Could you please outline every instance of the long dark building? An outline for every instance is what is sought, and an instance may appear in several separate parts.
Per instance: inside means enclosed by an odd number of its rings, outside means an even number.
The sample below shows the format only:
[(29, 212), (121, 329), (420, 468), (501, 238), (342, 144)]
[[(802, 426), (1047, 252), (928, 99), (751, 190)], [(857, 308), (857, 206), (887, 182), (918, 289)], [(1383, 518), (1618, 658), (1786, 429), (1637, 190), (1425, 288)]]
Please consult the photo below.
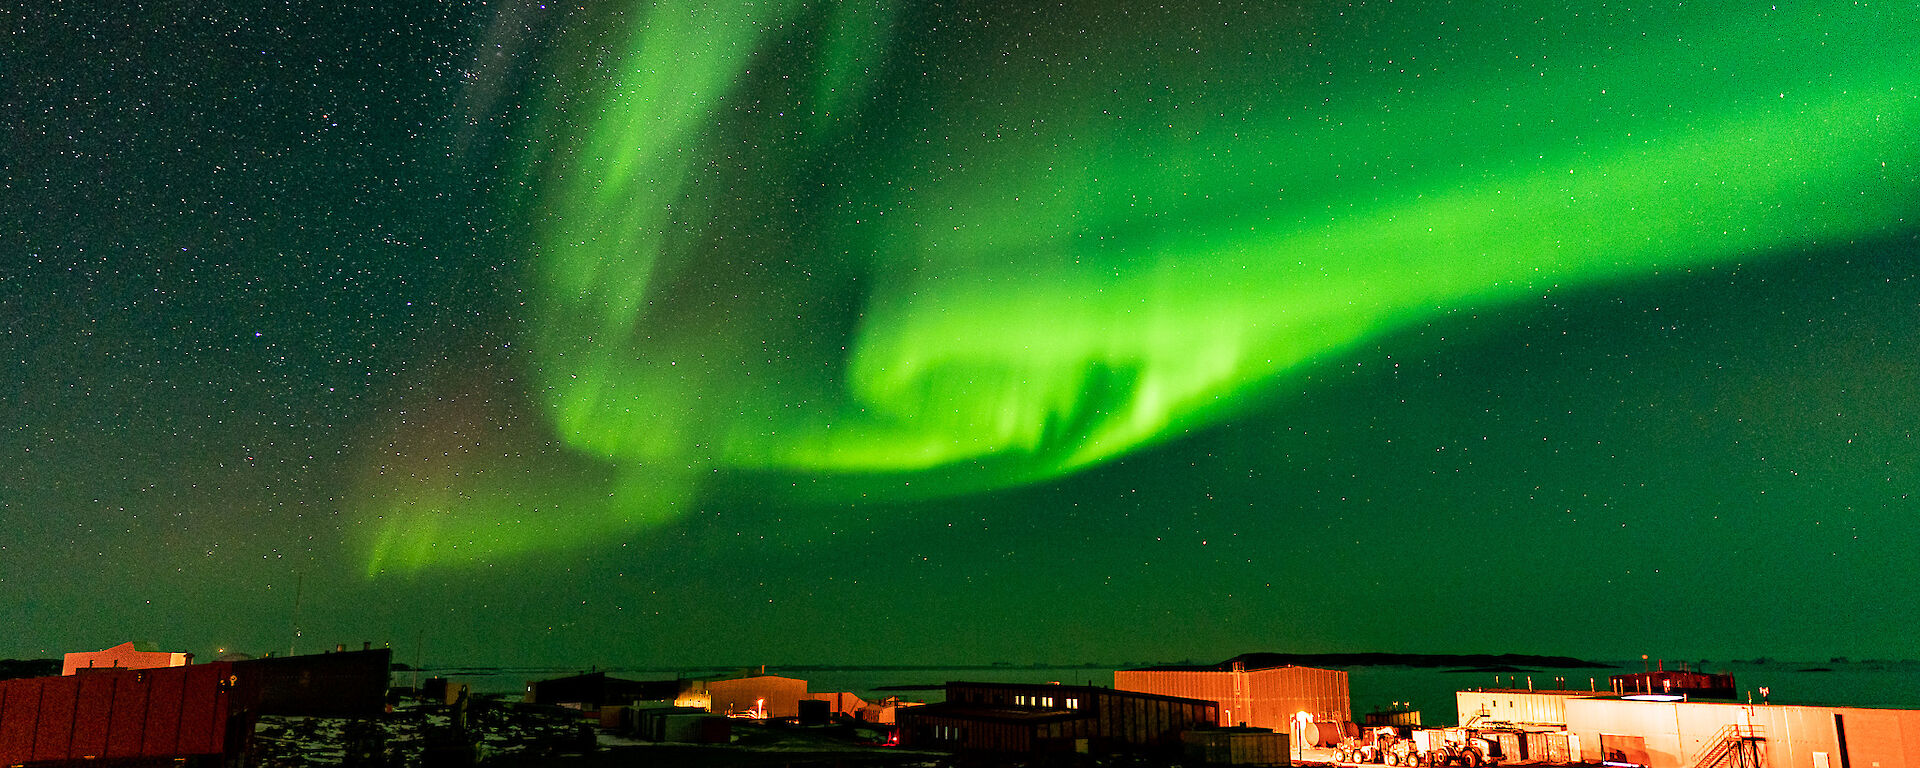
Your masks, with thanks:
[(898, 714), (902, 744), (912, 746), (1002, 753), (1067, 752), (1178, 751), (1183, 731), (1212, 726), (1219, 719), (1216, 702), (1087, 686), (969, 682), (948, 682), (945, 702), (902, 710)]

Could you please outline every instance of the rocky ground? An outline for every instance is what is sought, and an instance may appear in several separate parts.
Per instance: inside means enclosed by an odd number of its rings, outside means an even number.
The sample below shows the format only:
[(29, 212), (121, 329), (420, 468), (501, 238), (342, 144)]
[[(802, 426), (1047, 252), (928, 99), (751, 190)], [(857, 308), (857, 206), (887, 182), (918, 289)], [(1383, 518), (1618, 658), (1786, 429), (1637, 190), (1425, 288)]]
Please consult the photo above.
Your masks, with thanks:
[(592, 728), (579, 720), (578, 712), (480, 698), (461, 707), (410, 700), (397, 702), (390, 713), (376, 718), (333, 718), (263, 715), (255, 725), (250, 765), (262, 768), (380, 768), (386, 766), (470, 766), (526, 757), (546, 757), (595, 751), (597, 746)]

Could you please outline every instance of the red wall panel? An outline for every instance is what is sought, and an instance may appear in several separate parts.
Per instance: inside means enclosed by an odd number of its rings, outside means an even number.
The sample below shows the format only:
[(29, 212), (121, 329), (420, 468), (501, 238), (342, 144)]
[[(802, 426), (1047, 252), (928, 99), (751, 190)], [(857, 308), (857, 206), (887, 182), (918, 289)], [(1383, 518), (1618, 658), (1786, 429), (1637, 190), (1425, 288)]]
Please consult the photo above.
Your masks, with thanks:
[[(163, 760), (226, 753), (232, 728), (235, 748), (244, 743), (249, 717), (235, 708), (242, 700), (255, 707), (263, 693), (257, 681), (249, 688), (247, 679), (257, 668), (238, 669), (232, 663), (219, 663), (145, 670), (98, 671), (69, 676), (0, 681), (0, 766), (99, 759)], [(352, 689), (375, 689), (384, 684), (384, 668), (376, 667), (370, 676), (354, 664), (359, 677), (348, 680)], [(319, 696), (342, 685), (316, 693), (302, 688), (294, 692)]]
[(186, 667), (183, 707), (179, 724), (180, 741), (176, 748), (179, 754), (216, 754), (222, 751), (227, 712), (225, 696), (218, 688), (226, 673), (225, 665), (198, 665)]
[(78, 696), (78, 679), (73, 677), (44, 678), (41, 688), (37, 734), (32, 752), (34, 760), (62, 760), (67, 758), (73, 735), (74, 717)]
[(68, 753), (83, 760), (104, 755), (109, 730), (116, 682), (112, 676), (90, 674), (78, 677), (78, 700), (74, 714), (74, 736)]
[(99, 675), (112, 681), (113, 689), (111, 694), (112, 710), (109, 715), (105, 756), (112, 757), (130, 757), (143, 755), (149, 687), (139, 679), (138, 674), (129, 672)]
[(140, 755), (162, 756), (175, 754), (179, 738), (178, 725), (181, 719), (181, 707), (184, 690), (184, 676), (165, 670), (145, 670), (132, 673), (147, 684), (149, 691), (146, 722)]
[(33, 744), (37, 737), (39, 702), (43, 678), (28, 678), (0, 683), (0, 765), (14, 765), (30, 761), (33, 751)]

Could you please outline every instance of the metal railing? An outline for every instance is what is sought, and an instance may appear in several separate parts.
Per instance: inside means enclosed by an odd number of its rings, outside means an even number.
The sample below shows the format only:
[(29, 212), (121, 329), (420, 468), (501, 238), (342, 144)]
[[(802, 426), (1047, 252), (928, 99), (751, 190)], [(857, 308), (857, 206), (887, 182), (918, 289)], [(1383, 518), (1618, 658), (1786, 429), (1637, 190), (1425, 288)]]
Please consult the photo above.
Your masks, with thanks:
[(1764, 768), (1759, 747), (1765, 740), (1764, 734), (1759, 726), (1729, 724), (1718, 731), (1708, 747), (1687, 764), (1691, 768)]

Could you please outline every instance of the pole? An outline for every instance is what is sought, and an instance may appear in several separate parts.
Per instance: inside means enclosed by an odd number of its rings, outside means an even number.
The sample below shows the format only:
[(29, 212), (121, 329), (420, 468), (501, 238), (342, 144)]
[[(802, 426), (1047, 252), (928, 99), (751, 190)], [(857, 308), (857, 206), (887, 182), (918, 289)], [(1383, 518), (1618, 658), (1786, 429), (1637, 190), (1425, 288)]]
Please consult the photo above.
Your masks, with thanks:
[(290, 657), (295, 655), (297, 651), (297, 643), (300, 636), (299, 613), (303, 591), (304, 581), (304, 574), (296, 574), (296, 592), (290, 620), (290, 641), (288, 654)]

